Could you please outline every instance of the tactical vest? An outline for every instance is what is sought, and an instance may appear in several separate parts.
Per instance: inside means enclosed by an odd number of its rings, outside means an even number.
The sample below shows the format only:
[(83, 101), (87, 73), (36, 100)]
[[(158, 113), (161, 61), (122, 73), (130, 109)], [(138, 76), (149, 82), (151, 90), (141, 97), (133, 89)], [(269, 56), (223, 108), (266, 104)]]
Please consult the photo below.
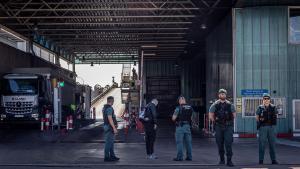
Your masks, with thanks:
[(276, 125), (277, 121), (277, 116), (275, 110), (276, 112), (276, 106), (270, 105), (269, 107), (265, 108), (266, 107), (262, 105), (260, 106), (259, 107), (260, 111), (259, 116), (259, 118), (263, 120), (260, 120), (261, 124), (264, 125)]
[(189, 123), (191, 122), (191, 118), (193, 113), (193, 110), (191, 106), (187, 105), (181, 105), (179, 108), (179, 112), (177, 120), (179, 122), (189, 122)]
[[(109, 122), (108, 117), (106, 113), (106, 110), (109, 108), (111, 108), (111, 105), (107, 104), (105, 105), (104, 106), (102, 112), (103, 115), (104, 125), (110, 125)], [(115, 126), (116, 124), (117, 126), (117, 122), (116, 117), (114, 113), (114, 110), (112, 109), (113, 110), (112, 114), (112, 118)]]
[(228, 123), (229, 122), (233, 122), (233, 113), (231, 109), (231, 104), (226, 102), (222, 103), (221, 102), (215, 105), (216, 109), (215, 113), (216, 121), (216, 122), (220, 124), (224, 124), (224, 125)]

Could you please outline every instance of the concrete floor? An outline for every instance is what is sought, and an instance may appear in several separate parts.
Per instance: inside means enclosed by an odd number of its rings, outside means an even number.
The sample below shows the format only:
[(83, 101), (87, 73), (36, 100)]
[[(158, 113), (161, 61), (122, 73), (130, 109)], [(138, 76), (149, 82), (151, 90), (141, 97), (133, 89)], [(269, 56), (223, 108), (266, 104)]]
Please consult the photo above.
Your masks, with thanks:
[[(48, 138), (52, 134), (41, 133), (34, 128), (24, 128), (0, 129), (0, 169), (23, 168), (111, 168), (109, 169), (120, 168), (163, 168), (169, 169), (178, 168), (188, 169), (201, 168), (224, 168), (224, 166), (218, 166), (218, 157), (216, 144), (214, 138), (204, 138), (195, 136), (193, 140), (193, 162), (184, 161), (180, 162), (171, 161), (176, 154), (175, 142), (173, 136), (174, 132), (173, 127), (166, 123), (160, 127), (155, 148), (155, 152), (160, 159), (154, 160), (146, 160), (145, 145), (143, 141), (143, 136), (132, 129), (126, 138), (122, 130), (117, 137), (118, 143), (115, 144), (116, 154), (122, 159), (118, 162), (114, 163), (103, 163), (103, 131), (101, 125), (85, 130), (68, 133), (57, 140), (49, 141)], [(258, 147), (256, 139), (235, 139), (233, 147), (234, 151), (233, 161), (237, 166), (234, 168), (251, 168), (255, 167), (266, 168), (288, 168), (292, 166), (296, 166), (300, 167), (300, 148), (286, 145), (277, 145), (277, 152), (278, 160), (281, 165), (277, 166), (268, 165), (260, 166), (257, 165), (258, 159)], [(268, 152), (266, 152), (265, 161), (266, 165), (270, 163)]]

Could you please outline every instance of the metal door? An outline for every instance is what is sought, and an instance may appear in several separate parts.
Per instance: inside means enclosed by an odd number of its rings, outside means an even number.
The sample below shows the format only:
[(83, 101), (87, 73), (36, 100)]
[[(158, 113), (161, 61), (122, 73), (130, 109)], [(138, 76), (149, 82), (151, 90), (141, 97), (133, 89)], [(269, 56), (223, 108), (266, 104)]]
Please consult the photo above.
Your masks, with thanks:
[(297, 100), (293, 100), (293, 127), (294, 131), (300, 131), (300, 99), (295, 99)]

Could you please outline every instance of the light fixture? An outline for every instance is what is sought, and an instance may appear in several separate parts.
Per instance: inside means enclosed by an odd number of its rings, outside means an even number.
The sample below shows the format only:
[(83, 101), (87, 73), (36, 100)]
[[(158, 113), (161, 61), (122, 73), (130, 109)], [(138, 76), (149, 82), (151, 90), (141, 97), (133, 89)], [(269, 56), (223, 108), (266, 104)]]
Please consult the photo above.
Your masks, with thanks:
[(91, 62), (91, 66), (94, 66), (94, 64), (95, 63)]
[(38, 31), (38, 27), (36, 21), (33, 26), (33, 30), (36, 31)]
[(155, 45), (142, 45), (141, 48), (157, 48), (159, 46)]
[(201, 29), (206, 29), (207, 28), (206, 24), (202, 23), (204, 24), (201, 24)]
[(156, 56), (156, 54), (154, 53), (144, 53), (144, 56)]

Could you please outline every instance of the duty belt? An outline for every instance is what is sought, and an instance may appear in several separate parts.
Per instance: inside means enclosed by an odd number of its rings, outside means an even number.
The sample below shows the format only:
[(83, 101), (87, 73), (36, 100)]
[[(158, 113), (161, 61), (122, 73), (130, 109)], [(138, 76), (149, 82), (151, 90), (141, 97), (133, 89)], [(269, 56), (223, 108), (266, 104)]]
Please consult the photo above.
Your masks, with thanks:
[(233, 121), (231, 120), (229, 121), (223, 121), (219, 122), (221, 121), (216, 121), (216, 125), (220, 125), (229, 126), (233, 125)]
[(190, 125), (190, 122), (188, 121), (181, 121), (177, 122), (177, 126), (176, 124), (177, 128), (179, 126), (183, 127), (182, 126), (186, 124)]
[(260, 125), (262, 126), (272, 126), (272, 123), (264, 123), (262, 124)]

